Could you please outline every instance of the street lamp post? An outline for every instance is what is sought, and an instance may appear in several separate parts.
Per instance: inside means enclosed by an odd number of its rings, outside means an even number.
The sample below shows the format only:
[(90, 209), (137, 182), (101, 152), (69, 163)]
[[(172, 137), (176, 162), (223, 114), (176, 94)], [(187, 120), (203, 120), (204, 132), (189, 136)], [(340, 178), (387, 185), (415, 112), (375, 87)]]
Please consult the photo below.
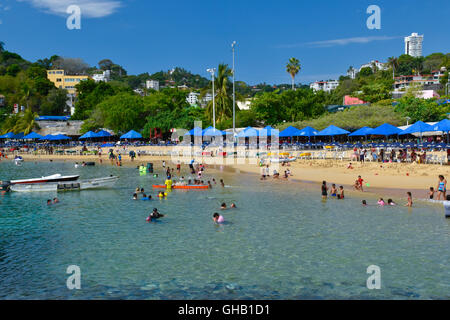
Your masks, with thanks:
[(212, 78), (212, 90), (213, 108), (213, 126), (215, 132), (215, 101), (214, 84), (215, 73), (216, 69), (214, 68), (210, 68), (206, 70), (211, 74)]
[(409, 121), (411, 118), (410, 117), (406, 117), (407, 123), (407, 127), (409, 125)]
[(233, 41), (232, 46), (233, 65), (233, 141), (236, 133), (235, 132), (235, 49), (236, 41)]

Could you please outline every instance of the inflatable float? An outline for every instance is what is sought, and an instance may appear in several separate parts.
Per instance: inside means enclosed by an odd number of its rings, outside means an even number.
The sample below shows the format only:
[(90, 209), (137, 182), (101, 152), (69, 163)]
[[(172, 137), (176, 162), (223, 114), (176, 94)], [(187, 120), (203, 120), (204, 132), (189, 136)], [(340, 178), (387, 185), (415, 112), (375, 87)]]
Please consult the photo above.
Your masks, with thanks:
[(288, 158), (278, 158), (270, 159), (271, 162), (276, 163), (291, 162), (296, 161), (297, 158), (295, 157), (290, 157)]
[[(172, 189), (207, 189), (209, 188), (208, 185), (190, 185), (180, 186), (176, 185), (178, 186), (172, 186)], [(154, 185), (151, 187), (156, 188), (166, 188), (166, 185)]]

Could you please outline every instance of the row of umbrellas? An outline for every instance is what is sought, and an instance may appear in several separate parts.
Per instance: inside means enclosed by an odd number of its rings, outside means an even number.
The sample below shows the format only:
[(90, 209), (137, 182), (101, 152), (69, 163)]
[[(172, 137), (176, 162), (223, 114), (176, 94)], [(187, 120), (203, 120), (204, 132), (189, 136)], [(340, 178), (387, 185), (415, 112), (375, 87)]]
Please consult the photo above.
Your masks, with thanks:
[[(71, 140), (71, 138), (62, 134), (41, 136), (37, 133), (33, 132), (25, 136), (24, 133), (20, 133), (16, 134), (10, 132), (0, 136), (0, 139), (14, 139), (19, 140), (26, 139), (41, 140), (54, 141), (67, 140)], [(113, 136), (110, 133), (104, 130), (102, 130), (96, 133), (91, 131), (86, 133), (79, 138), (81, 140), (96, 138), (101, 138)], [(141, 139), (143, 135), (133, 130), (131, 130), (125, 134), (120, 137), (120, 139)]]

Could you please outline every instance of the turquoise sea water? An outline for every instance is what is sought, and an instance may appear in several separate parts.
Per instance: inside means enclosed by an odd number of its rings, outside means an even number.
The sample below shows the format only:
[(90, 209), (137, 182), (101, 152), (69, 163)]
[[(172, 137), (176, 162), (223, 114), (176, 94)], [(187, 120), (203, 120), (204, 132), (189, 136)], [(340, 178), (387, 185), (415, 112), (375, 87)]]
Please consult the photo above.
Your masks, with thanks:
[[(450, 219), (445, 219), (441, 206), (417, 202), (412, 210), (402, 207), (362, 207), (360, 197), (322, 202), (319, 186), (289, 181), (262, 182), (254, 175), (207, 171), (206, 177), (224, 178), (227, 187), (214, 186), (210, 191), (172, 191), (166, 200), (131, 201), (133, 190), (139, 186), (155, 197), (151, 185), (163, 181), (150, 176), (140, 176), (137, 169), (129, 167), (96, 166), (75, 169), (72, 162), (25, 162), (20, 168), (9, 162), (1, 162), (0, 179), (28, 178), (57, 173), (66, 174), (78, 173), (85, 178), (119, 175), (120, 179), (114, 189), (59, 193), (60, 204), (46, 206), (46, 200), (57, 195), (50, 193), (10, 193), (0, 197), (0, 299), (310, 299), (450, 299)], [(77, 264), (81, 269), (81, 290), (68, 290), (66, 286), (66, 267)], [(381, 269), (381, 290), (369, 290), (366, 286), (368, 265), (378, 265)], [(154, 207), (167, 216), (156, 223), (146, 223), (145, 219)], [(214, 212), (220, 212), (230, 224), (215, 226), (211, 219)], [(237, 202), (238, 209), (217, 210), (222, 202)], [(366, 196), (369, 203), (376, 203), (375, 197)]]

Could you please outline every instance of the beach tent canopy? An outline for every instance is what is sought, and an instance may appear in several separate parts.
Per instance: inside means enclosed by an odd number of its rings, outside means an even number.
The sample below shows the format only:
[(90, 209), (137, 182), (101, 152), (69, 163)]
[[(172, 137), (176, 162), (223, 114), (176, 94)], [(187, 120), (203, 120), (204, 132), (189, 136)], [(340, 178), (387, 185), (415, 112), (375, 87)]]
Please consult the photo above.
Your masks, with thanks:
[(301, 136), (301, 130), (292, 126), (290, 126), (280, 132), (279, 135), (279, 137), (288, 137)]
[(348, 134), (350, 133), (349, 131), (342, 129), (333, 125), (331, 125), (325, 129), (321, 131), (316, 135), (321, 136), (332, 136)]
[(6, 139), (10, 139), (14, 137), (16, 135), (12, 132), (10, 132), (5, 134), (1, 136), (0, 137), (1, 138)]
[(133, 130), (130, 130), (130, 131), (120, 137), (120, 139), (141, 139), (142, 137), (143, 136), (139, 133)]
[(202, 134), (203, 130), (199, 127), (195, 127), (189, 131), (184, 135), (186, 136), (188, 135), (193, 136), (202, 136)]
[(92, 138), (96, 138), (99, 137), (97, 134), (91, 131), (89, 131), (83, 135), (79, 138), (79, 140)]
[(211, 126), (202, 131), (202, 135), (205, 136), (218, 136), (227, 134), (225, 132)]
[(279, 130), (274, 128), (270, 126), (267, 126), (260, 130), (259, 131), (259, 135), (262, 136), (271, 136), (273, 132), (273, 134), (279, 134)]
[(304, 136), (309, 137), (318, 135), (319, 131), (309, 126), (308, 126), (300, 130), (300, 136)]
[(100, 131), (96, 133), (97, 137), (108, 137), (112, 136), (110, 132), (109, 134), (109, 132), (104, 130), (100, 130)]
[(432, 131), (436, 131), (433, 126), (427, 124), (421, 121), (418, 121), (406, 129), (401, 132), (400, 135), (416, 133), (428, 132)]
[(371, 134), (371, 130), (372, 132), (373, 130), (374, 129), (366, 126), (357, 130), (350, 134), (348, 135), (351, 136), (366, 136)]
[(70, 116), (41, 116), (34, 119), (37, 121), (66, 121), (70, 120)]
[(387, 136), (394, 135), (398, 134), (402, 132), (402, 130), (388, 123), (386, 123), (384, 124), (379, 126), (371, 131), (370, 135), (376, 135)]
[(433, 126), (434, 130), (434, 131), (438, 131), (449, 132), (450, 130), (450, 120), (446, 119), (444, 119), (440, 121)]
[(42, 138), (42, 136), (34, 132), (29, 133), (28, 135), (24, 136), (23, 140), (24, 139), (38, 139)]
[(13, 136), (12, 139), (23, 139), (25, 135), (24, 134), (22, 131), (21, 133), (19, 133)]
[(59, 134), (55, 136), (55, 140), (71, 140), (71, 138), (62, 134)]
[(247, 137), (255, 137), (259, 135), (259, 131), (249, 126), (240, 132), (237, 136), (238, 138)]

